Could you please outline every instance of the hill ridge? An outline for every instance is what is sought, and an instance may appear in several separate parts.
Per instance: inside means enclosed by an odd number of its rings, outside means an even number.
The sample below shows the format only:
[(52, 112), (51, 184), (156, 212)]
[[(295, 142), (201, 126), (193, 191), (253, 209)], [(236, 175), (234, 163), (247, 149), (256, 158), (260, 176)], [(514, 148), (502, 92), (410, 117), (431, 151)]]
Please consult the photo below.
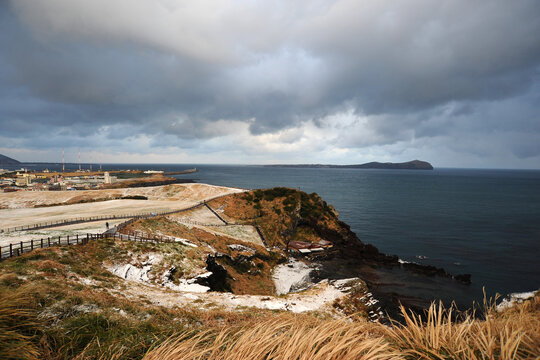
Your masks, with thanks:
[(323, 164), (285, 164), (265, 165), (271, 167), (286, 167), (309, 168), (347, 168), (370, 169), (388, 169), (423, 170), (433, 170), (433, 166), (428, 162), (420, 160), (413, 160), (408, 162), (396, 163), (388, 162), (384, 163), (380, 162), (370, 162), (362, 164), (341, 165)]
[(14, 159), (1, 154), (0, 155), (0, 165), (14, 165), (21, 164), (20, 162)]

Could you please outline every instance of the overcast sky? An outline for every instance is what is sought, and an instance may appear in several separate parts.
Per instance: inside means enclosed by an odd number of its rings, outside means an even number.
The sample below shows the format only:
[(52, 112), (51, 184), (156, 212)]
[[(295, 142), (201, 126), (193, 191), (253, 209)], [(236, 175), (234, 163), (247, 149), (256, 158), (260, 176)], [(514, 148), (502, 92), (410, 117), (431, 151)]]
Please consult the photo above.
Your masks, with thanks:
[(0, 0), (0, 153), (24, 161), (60, 161), (63, 146), (67, 161), (77, 161), (77, 147), (81, 147), (83, 161), (88, 161), (90, 151), (104, 162), (200, 163), (260, 164), (265, 163), (327, 163), (346, 164), (380, 161), (428, 160), (436, 167), (540, 168), (540, 1), (400, 0), (359, 1), (355, 0), (240, 1), (112, 0)]

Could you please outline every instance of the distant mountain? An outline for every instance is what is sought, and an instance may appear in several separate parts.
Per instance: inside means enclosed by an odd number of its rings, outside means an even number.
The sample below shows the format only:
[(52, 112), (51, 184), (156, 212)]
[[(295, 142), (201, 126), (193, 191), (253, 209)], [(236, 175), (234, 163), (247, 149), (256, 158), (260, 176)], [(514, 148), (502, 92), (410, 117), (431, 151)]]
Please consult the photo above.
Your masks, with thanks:
[(1, 154), (0, 155), (0, 166), (3, 165), (16, 165), (21, 164), (20, 162), (14, 159), (8, 157)]
[(313, 164), (282, 165), (266, 165), (273, 167), (285, 167), (308, 168), (346, 168), (369, 169), (387, 169), (420, 170), (433, 170), (433, 166), (429, 162), (417, 160), (407, 162), (399, 163), (389, 163), (371, 162), (363, 164), (343, 165), (335, 165)]

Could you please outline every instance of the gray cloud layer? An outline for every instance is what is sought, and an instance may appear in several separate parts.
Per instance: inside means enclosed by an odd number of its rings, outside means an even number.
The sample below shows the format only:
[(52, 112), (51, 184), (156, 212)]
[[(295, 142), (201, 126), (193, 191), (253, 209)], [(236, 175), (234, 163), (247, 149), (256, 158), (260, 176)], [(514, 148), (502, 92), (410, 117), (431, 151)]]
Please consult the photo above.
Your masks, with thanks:
[[(189, 149), (189, 154), (208, 154), (208, 150), (238, 155), (237, 161), (267, 161), (293, 159), (315, 162), (319, 159), (346, 163), (381, 156), (393, 159), (409, 156), (427, 158), (444, 166), (473, 165), (540, 167), (540, 85), (540, 3), (536, 1), (436, 1), (420, 0), (361, 2), (353, 0), (280, 2), (246, 1), (127, 1), (20, 0), (0, 3), (0, 149), (53, 149), (66, 140), (66, 146), (75, 146), (87, 138), (114, 152), (163, 153), (172, 149)], [(221, 160), (220, 156), (205, 156), (202, 160)], [(146, 146), (134, 145), (134, 139), (143, 139)]]

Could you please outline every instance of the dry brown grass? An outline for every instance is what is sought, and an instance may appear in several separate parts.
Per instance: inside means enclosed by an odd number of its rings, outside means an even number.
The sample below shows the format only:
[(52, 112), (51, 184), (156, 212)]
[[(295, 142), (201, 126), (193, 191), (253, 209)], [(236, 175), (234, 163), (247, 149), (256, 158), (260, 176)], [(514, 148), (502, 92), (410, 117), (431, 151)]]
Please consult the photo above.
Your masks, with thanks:
[(27, 299), (21, 297), (16, 295), (0, 293), (0, 358), (5, 359), (38, 359), (40, 353), (35, 341), (39, 323), (36, 319), (36, 313), (27, 307)]
[(472, 360), (481, 359), (532, 359), (539, 355), (540, 343), (539, 329), (540, 325), (540, 312), (529, 305), (517, 306), (512, 317), (498, 314), (492, 307), (486, 311), (486, 320), (474, 320), (470, 315), (458, 322), (452, 320), (452, 309), (444, 309), (443, 304), (436, 305), (432, 304), (427, 313), (427, 320), (422, 322), (419, 316), (408, 312), (402, 307), (405, 324), (386, 330), (386, 335), (393, 343), (395, 348), (408, 358), (415, 359), (468, 359)]
[(296, 240), (316, 243), (323, 239), (332, 241), (337, 236), (344, 240), (351, 236), (349, 229), (345, 228), (335, 214), (335, 210), (327, 205), (317, 194), (307, 194), (294, 189), (275, 188), (271, 189), (256, 190), (240, 194), (234, 194), (210, 201), (210, 207), (223, 209), (222, 216), (230, 222), (246, 224), (258, 224), (270, 247), (276, 246), (285, 248), (289, 241)]
[(263, 322), (235, 329), (210, 330), (199, 333), (184, 333), (165, 342), (148, 353), (143, 359), (148, 360), (217, 359), (404, 359), (465, 359), (469, 360), (486, 359), (537, 359), (540, 354), (540, 297), (499, 314), (492, 307), (486, 309), (486, 320), (475, 320), (472, 316), (464, 315), (456, 322), (452, 309), (446, 309), (440, 304), (432, 304), (425, 316), (426, 320), (402, 308), (405, 324), (395, 323), (393, 327), (359, 321), (306, 319), (280, 315)]
[(353, 323), (342, 320), (334, 320), (314, 322), (307, 322), (286, 316), (278, 316), (254, 326), (237, 329), (224, 329), (220, 331), (211, 330), (196, 334), (186, 333), (167, 341), (147, 354), (144, 360), (201, 359), (320, 359), (399, 359), (397, 355), (392, 354), (387, 343), (381, 338), (374, 335), (370, 330), (373, 326), (367, 323)]

